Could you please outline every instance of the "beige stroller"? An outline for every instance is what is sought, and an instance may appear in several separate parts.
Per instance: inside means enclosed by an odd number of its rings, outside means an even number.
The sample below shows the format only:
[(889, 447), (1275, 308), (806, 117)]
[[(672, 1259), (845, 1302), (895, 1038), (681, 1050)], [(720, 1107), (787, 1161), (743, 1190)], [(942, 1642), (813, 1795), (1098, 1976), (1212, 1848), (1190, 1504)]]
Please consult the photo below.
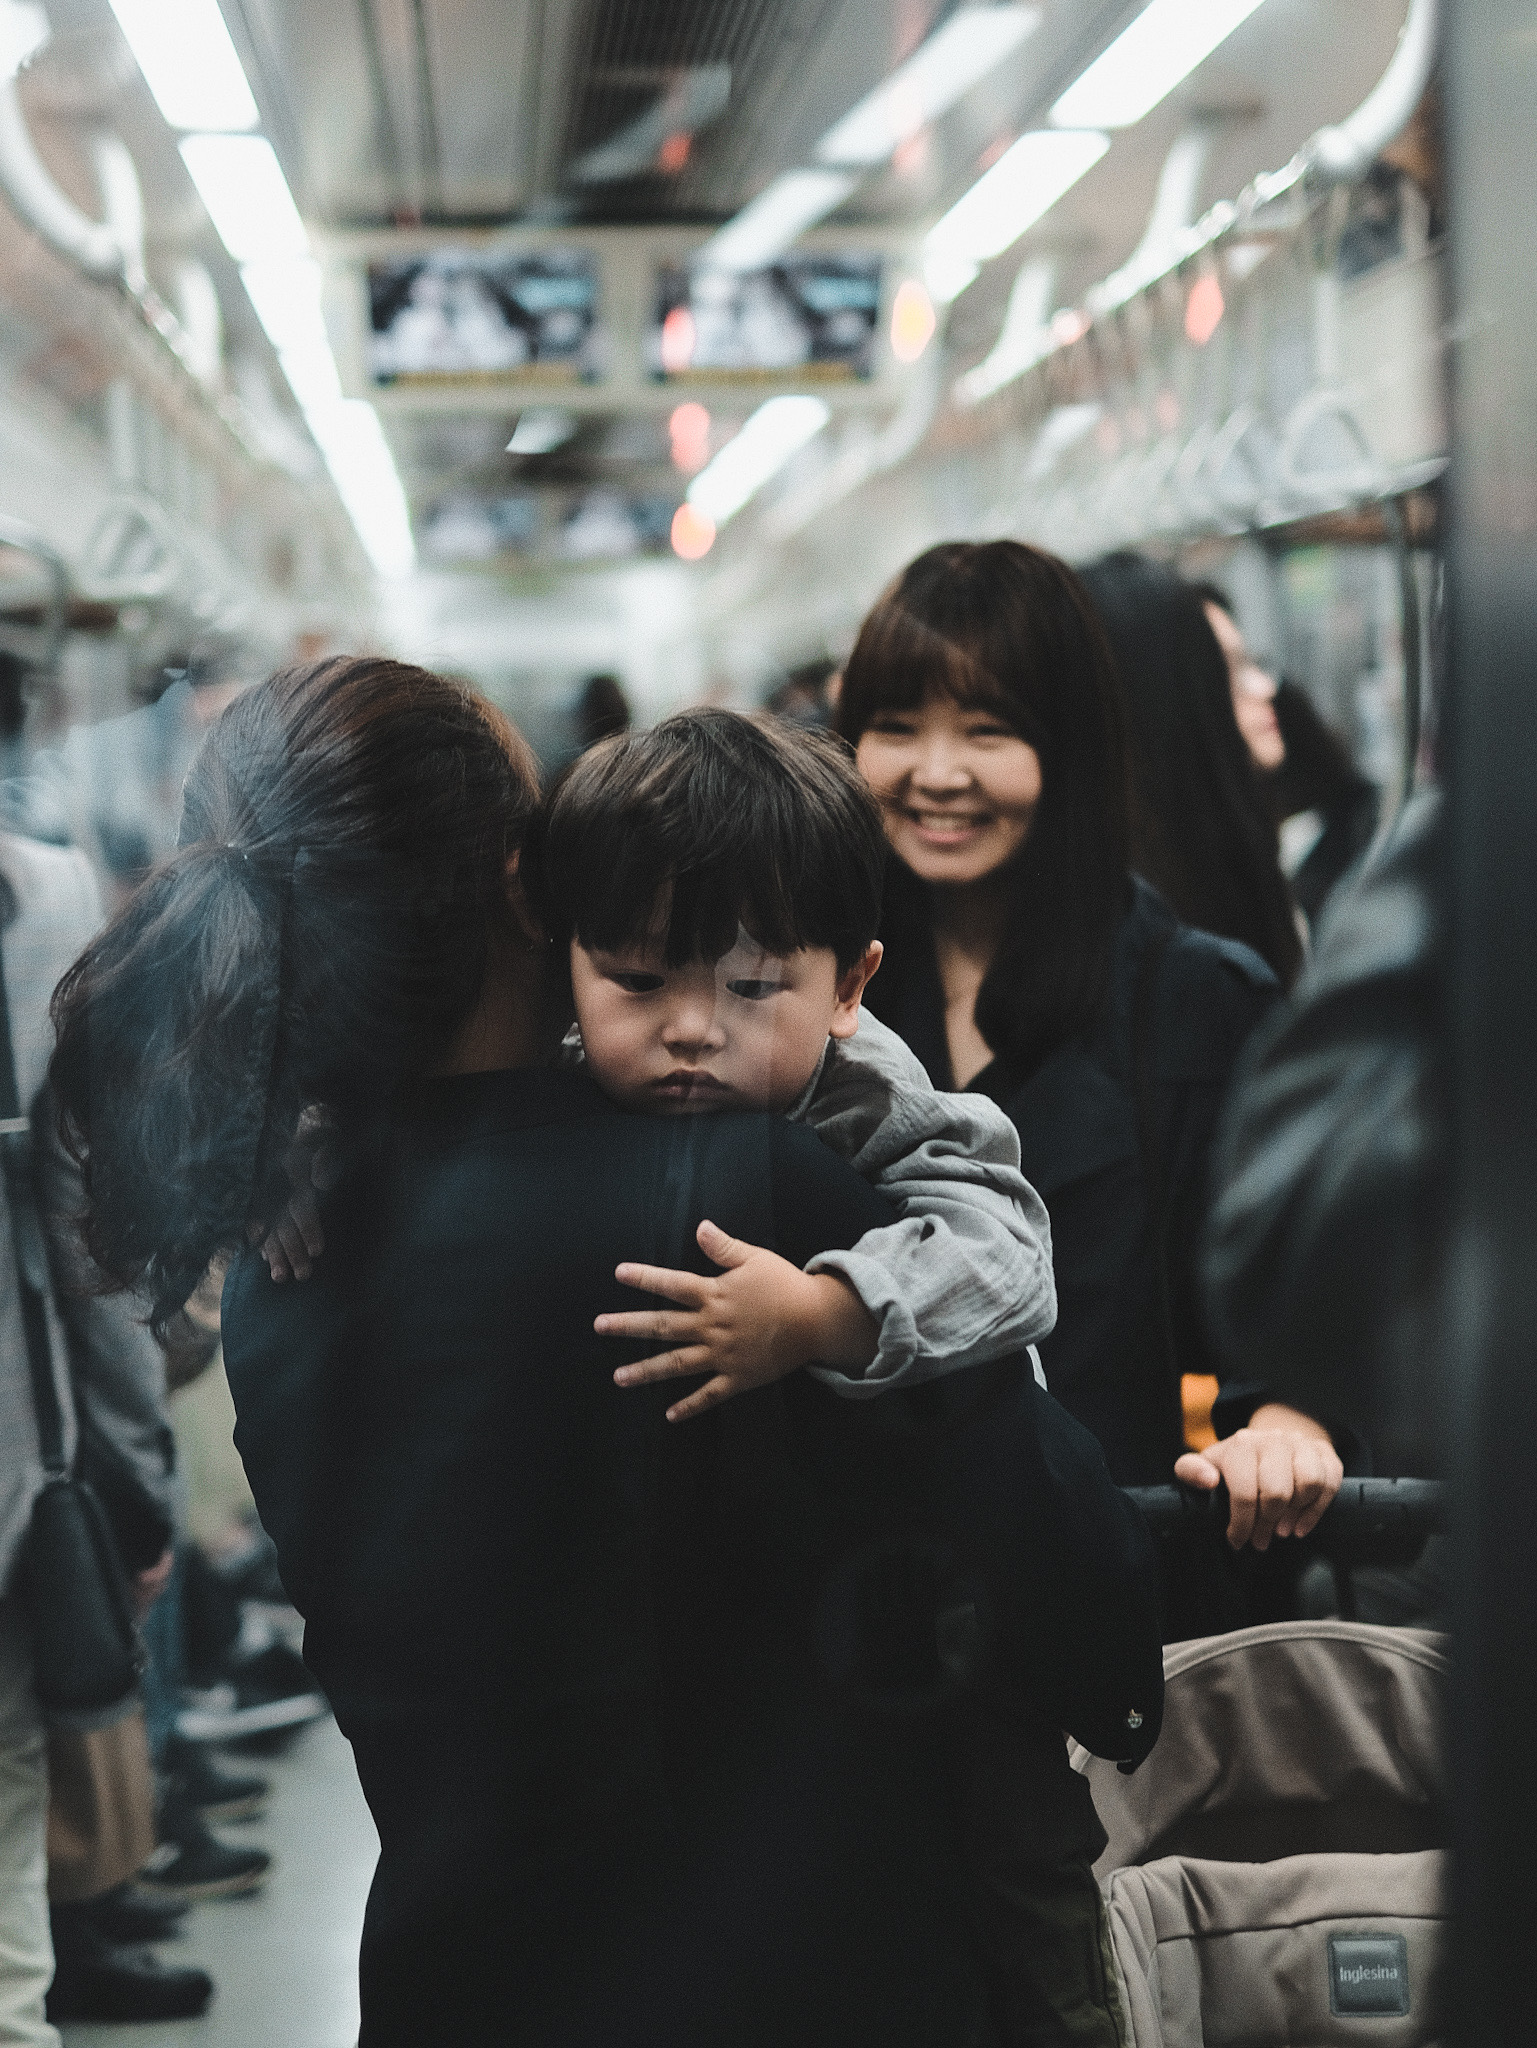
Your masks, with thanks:
[(1380, 2048), (1431, 2048), (1447, 1930), (1444, 1805), (1439, 1726), (1445, 1639), (1424, 1631), (1324, 1620), (1289, 1622), (1177, 1644), (1166, 1653), (1167, 1695), (1160, 1744), (1133, 1777), (1076, 1749), (1074, 1765), (1088, 1776), (1110, 1841), (1100, 1863), (1133, 2048), (1324, 2048), (1351, 2043)]

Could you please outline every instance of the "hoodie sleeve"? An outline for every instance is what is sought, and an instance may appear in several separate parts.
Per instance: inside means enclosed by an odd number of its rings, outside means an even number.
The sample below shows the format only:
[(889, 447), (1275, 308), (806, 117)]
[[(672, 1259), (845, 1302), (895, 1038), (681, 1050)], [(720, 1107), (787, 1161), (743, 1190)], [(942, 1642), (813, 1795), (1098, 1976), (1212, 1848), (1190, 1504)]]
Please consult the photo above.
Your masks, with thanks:
[(889, 1200), (899, 1220), (864, 1234), (850, 1251), (818, 1253), (806, 1270), (843, 1276), (880, 1325), (878, 1354), (861, 1375), (814, 1366), (811, 1371), (842, 1394), (858, 1398), (917, 1383), (1022, 1350), (1052, 1330), (1056, 1314), (1048, 1216), (1042, 1201), (1021, 1173), (1018, 1136), (1004, 1111), (985, 1096), (936, 1092), (917, 1059), (895, 1033), (865, 1012), (852, 1039), (832, 1041), (815, 1080), (793, 1113)]

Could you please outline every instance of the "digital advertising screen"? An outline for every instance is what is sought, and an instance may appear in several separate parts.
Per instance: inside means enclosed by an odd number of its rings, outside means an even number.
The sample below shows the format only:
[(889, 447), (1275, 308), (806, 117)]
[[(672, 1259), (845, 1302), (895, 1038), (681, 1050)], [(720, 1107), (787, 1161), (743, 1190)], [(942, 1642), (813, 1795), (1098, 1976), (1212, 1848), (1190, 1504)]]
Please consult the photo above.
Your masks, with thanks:
[(381, 386), (590, 381), (597, 376), (597, 274), (590, 252), (556, 248), (510, 255), (450, 248), (407, 259), (369, 264), (367, 274), (370, 316), (369, 371), (374, 383)]
[(813, 255), (791, 259), (756, 272), (734, 274), (667, 264), (658, 271), (655, 318), (648, 346), (650, 372), (660, 380), (705, 375), (720, 381), (772, 382), (791, 374), (802, 380), (839, 381), (871, 377), (881, 289), (881, 261), (875, 256)]

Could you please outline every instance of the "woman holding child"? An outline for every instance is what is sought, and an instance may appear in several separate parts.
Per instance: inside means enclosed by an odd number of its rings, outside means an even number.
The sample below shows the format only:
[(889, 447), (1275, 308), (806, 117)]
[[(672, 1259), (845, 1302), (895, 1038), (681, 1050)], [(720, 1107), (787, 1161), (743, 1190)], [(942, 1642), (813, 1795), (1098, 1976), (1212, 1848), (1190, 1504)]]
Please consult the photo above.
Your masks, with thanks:
[[(590, 1070), (550, 1064), (548, 944), (518, 881), (538, 796), (527, 750), (471, 693), (426, 672), (359, 658), (286, 671), (240, 700), (214, 729), (188, 780), (181, 849), (130, 901), (60, 984), (54, 1079), (87, 1180), (86, 1240), (105, 1275), (144, 1287), (162, 1323), (225, 1255), (224, 1337), (243, 1458), (382, 1838), (362, 1947), (363, 2048), (530, 2041), (612, 2048), (961, 2041), (978, 2007), (958, 1800), (988, 1821), (969, 1730), (1009, 1726), (1008, 1766), (1037, 1757), (1032, 1806), (1058, 1827), (1052, 1854), (1093, 1855), (1094, 1817), (1063, 1776), (1063, 1726), (1109, 1756), (1140, 1756), (1156, 1731), (1160, 1684), (1151, 1555), (1092, 1442), (994, 1343), (1023, 1342), (1042, 1313), (1037, 1232), (1009, 1145), (997, 1146), (964, 1222), (938, 1227), (976, 1165), (926, 1136), (960, 1111), (875, 1115), (855, 1042), (884, 859), (879, 819), (847, 765), (808, 736), (764, 738), (744, 778), (741, 721), (668, 752), (637, 735), (638, 784), (612, 777), (595, 816), (617, 858), (547, 862), (541, 899), (595, 984), (581, 1013)], [(634, 1302), (614, 1274), (653, 1289), (687, 1267), (704, 1287), (697, 1233), (729, 1301), (722, 1374), (757, 1392), (681, 1429), (596, 1329)], [(313, 1104), (329, 1112), (340, 1176), (325, 1200), (325, 1251), (305, 1287), (277, 1287), (250, 1242), (283, 1205), (291, 1143)], [(982, 1364), (906, 1395), (902, 1377), (936, 1380), (934, 1248), (1014, 1271), (1000, 1331), (952, 1330)], [(935, 1659), (936, 1604), (964, 1600), (976, 1643), (952, 1670)], [(1105, 2000), (1089, 1932), (1080, 1995)], [(872, 1372), (897, 1384), (883, 1401), (848, 1399)], [(838, 1386), (789, 1372), (814, 1356)], [(930, 1709), (879, 1714), (876, 1696)]]
[[(1269, 969), (1245, 947), (1181, 926), (1159, 896), (1128, 873), (1130, 830), (1120, 712), (1110, 655), (1085, 589), (1065, 563), (1014, 541), (937, 546), (908, 565), (866, 619), (844, 673), (836, 720), (882, 808), (891, 851), (882, 932), (886, 953), (868, 1004), (910, 1044), (937, 1086), (985, 1093), (1006, 1110), (1019, 1132), (1023, 1169), (1049, 1208), (1060, 1315), (1041, 1352), (1052, 1392), (1097, 1435), (1121, 1484), (1227, 1482), (1233, 1505), (1228, 1537), (1235, 1549), (1310, 1530), (1337, 1490), (1343, 1466), (1326, 1429), (1253, 1387), (1226, 1386), (1214, 1417), (1221, 1441), (1200, 1457), (1183, 1451), (1179, 1375), (1222, 1372), (1207, 1337), (1197, 1291), (1196, 1252), (1213, 1124), (1239, 1047), (1278, 995)], [(1234, 1624), (1241, 1589), (1193, 1574), (1174, 1590), (1173, 1637)]]

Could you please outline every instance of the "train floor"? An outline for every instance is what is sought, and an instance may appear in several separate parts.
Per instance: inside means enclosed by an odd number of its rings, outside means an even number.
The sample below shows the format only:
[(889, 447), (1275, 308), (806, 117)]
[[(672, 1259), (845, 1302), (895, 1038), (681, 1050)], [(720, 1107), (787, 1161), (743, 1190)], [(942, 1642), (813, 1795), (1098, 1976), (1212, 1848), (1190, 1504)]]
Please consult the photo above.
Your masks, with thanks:
[(222, 1829), (230, 1842), (250, 1841), (270, 1850), (274, 1864), (264, 1889), (254, 1896), (198, 1905), (187, 1914), (181, 1938), (163, 1949), (166, 1959), (207, 1968), (216, 1983), (215, 1998), (200, 2020), (127, 2025), (69, 2024), (61, 2029), (67, 2048), (276, 2048), (354, 2048), (358, 2026), (356, 1960), (365, 1901), (377, 1854), (377, 1838), (357, 1781), (349, 1746), (329, 1719), (303, 1730), (282, 1754), (249, 1761), (271, 1779), (272, 1795), (264, 1819)]

